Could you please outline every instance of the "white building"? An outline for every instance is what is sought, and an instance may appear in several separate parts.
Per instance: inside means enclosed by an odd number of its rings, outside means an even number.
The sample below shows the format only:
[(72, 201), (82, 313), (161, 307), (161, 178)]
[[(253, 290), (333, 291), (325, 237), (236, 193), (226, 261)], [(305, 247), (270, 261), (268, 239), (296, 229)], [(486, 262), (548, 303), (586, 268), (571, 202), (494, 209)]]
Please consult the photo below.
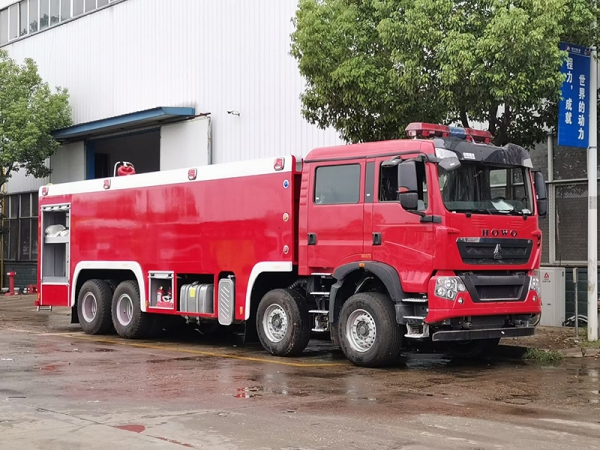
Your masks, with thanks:
[(115, 162), (124, 160), (134, 163), (137, 173), (285, 154), (304, 155), (314, 147), (341, 143), (335, 130), (321, 130), (307, 123), (301, 116), (299, 97), (304, 87), (296, 62), (290, 55), (290, 37), (297, 0), (22, 0), (0, 0), (0, 45), (18, 62), (29, 56), (37, 62), (41, 77), (52, 86), (68, 87), (75, 125), (56, 134), (64, 144), (50, 162), (53, 172), (49, 180), (39, 180), (16, 173), (7, 185), (10, 232), (4, 250), (4, 270), (17, 270), (17, 285), (34, 284), (37, 255), (37, 189), (44, 184), (104, 177), (112, 174)]

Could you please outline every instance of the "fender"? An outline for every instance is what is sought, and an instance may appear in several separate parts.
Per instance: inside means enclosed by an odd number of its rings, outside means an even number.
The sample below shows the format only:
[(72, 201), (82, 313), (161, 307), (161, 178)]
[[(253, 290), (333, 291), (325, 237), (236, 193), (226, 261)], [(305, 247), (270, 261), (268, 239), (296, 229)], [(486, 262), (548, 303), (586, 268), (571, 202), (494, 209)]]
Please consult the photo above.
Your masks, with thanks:
[(142, 312), (146, 312), (146, 298), (145, 285), (142, 268), (139, 263), (132, 261), (80, 261), (75, 268), (73, 276), (72, 285), (71, 306), (75, 306), (76, 296), (75, 298), (78, 278), (82, 270), (89, 269), (127, 270), (129, 270), (133, 272), (137, 280), (140, 293), (140, 307)]
[(246, 293), (245, 316), (244, 320), (248, 320), (250, 316), (250, 310), (252, 290), (259, 275), (266, 272), (292, 272), (293, 268), (293, 263), (289, 261), (266, 261), (260, 262), (253, 266), (248, 282)]
[(338, 291), (342, 286), (346, 276), (354, 271), (361, 270), (371, 273), (379, 278), (383, 283), (390, 295), (393, 302), (398, 302), (407, 297), (402, 288), (400, 278), (396, 269), (389, 265), (384, 263), (369, 261), (357, 262), (343, 265), (334, 270), (333, 277), (337, 280), (331, 288), (329, 304), (329, 317), (330, 323), (335, 324), (337, 320), (334, 313), (335, 309), (336, 298)]

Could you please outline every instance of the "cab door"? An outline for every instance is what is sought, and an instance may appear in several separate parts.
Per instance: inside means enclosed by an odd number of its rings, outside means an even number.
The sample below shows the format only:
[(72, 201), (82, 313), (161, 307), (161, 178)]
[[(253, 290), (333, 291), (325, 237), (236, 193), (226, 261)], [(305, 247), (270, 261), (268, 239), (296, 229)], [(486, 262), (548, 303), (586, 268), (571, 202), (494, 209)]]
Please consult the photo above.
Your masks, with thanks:
[[(425, 288), (433, 267), (433, 257), (435, 249), (434, 224), (430, 221), (422, 221), (421, 216), (404, 210), (400, 204), (398, 193), (398, 166), (385, 167), (381, 164), (389, 158), (377, 158), (375, 165), (375, 197), (372, 207), (372, 223), (373, 241), (372, 250), (373, 260), (387, 264), (395, 268), (399, 273), (404, 290), (410, 292), (418, 292)], [(429, 169), (424, 162), (417, 162), (419, 190), (419, 210), (427, 216), (431, 215), (430, 193), (428, 189)]]
[(364, 206), (365, 160), (327, 162), (316, 164), (311, 168), (311, 184), (308, 202), (307, 242), (308, 246), (307, 264), (311, 273), (332, 273), (335, 268), (345, 263), (360, 259), (363, 252), (364, 229), (363, 210)]

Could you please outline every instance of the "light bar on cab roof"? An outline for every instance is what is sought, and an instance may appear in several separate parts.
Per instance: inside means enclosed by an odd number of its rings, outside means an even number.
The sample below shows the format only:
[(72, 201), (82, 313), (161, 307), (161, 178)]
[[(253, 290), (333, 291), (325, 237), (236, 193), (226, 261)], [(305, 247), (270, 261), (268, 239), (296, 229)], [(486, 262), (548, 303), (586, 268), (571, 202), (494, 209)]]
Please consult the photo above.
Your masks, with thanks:
[(408, 137), (415, 138), (450, 137), (455, 137), (477, 143), (490, 144), (493, 137), (489, 131), (477, 130), (470, 128), (452, 127), (444, 125), (427, 123), (411, 123), (406, 127), (405, 131)]

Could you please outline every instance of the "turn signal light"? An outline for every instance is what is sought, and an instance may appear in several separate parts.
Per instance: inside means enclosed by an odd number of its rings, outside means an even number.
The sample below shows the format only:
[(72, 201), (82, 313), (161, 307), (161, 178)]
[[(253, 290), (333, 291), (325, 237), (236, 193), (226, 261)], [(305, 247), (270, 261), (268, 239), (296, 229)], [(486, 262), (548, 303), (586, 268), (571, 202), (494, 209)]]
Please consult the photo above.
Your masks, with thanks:
[(195, 180), (197, 176), (197, 169), (189, 169), (188, 172), (188, 180)]
[(284, 169), (285, 159), (283, 158), (277, 158), (275, 161), (274, 166), (274, 170), (279, 171), (283, 170)]

